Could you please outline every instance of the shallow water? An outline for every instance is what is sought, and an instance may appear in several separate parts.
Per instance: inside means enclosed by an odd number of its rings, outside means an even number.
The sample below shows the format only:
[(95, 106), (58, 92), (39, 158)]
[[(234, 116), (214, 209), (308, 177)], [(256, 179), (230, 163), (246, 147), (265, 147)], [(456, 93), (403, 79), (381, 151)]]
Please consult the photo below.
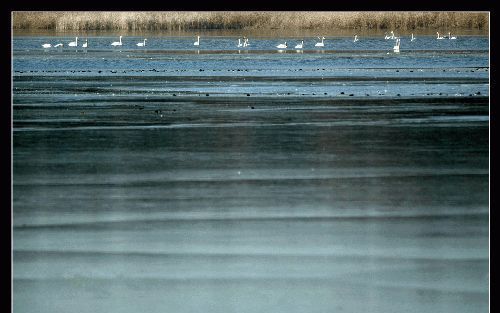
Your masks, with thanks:
[(314, 48), (314, 38), (309, 38), (305, 43), (305, 50), (292, 49), (279, 50), (274, 47), (280, 40), (258, 38), (250, 41), (250, 47), (236, 48), (236, 38), (216, 37), (203, 38), (199, 47), (192, 46), (192, 37), (154, 37), (149, 39), (145, 48), (134, 46), (142, 37), (125, 37), (123, 47), (114, 48), (109, 44), (117, 38), (104, 36), (91, 38), (88, 49), (70, 47), (46, 49), (40, 48), (43, 42), (65, 42), (59, 38), (22, 36), (14, 39), (14, 79), (19, 101), (25, 96), (39, 93), (62, 94), (71, 94), (73, 100), (104, 95), (103, 97), (136, 94), (141, 97), (145, 94), (172, 96), (213, 94), (235, 96), (285, 95), (290, 96), (352, 96), (356, 97), (377, 96), (451, 96), (488, 95), (489, 64), (488, 57), (488, 38), (483, 36), (467, 36), (452, 40), (437, 40), (432, 36), (423, 36), (412, 42), (407, 38), (402, 39), (401, 53), (392, 52), (393, 41), (377, 37), (362, 38), (355, 44), (350, 38), (342, 37), (327, 38), (325, 48)]
[(489, 72), (488, 37), (461, 36), (456, 40), (435, 40), (434, 36), (420, 37), (414, 42), (402, 40), (401, 54), (391, 53), (393, 42), (379, 37), (362, 38), (355, 44), (350, 37), (328, 37), (324, 50), (313, 49), (314, 38), (308, 38), (305, 52), (275, 50), (280, 38), (251, 38), (251, 47), (238, 51), (233, 37), (202, 38), (200, 50), (192, 48), (192, 37), (148, 37), (147, 49), (133, 47), (142, 37), (125, 37), (122, 50), (111, 49), (109, 43), (118, 39), (110, 36), (89, 37), (89, 50), (42, 50), (41, 43), (65, 41), (61, 36), (15, 36), (13, 44), (13, 152), (14, 312), (65, 312), (78, 306), (78, 312), (332, 312), (488, 312), (489, 291), (489, 183)]

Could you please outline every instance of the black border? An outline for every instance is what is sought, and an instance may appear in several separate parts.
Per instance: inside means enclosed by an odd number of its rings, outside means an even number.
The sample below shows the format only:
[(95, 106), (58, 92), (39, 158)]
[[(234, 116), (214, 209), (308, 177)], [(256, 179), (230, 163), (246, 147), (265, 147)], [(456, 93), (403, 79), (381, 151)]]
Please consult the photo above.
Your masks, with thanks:
[[(289, 1), (281, 0), (277, 1), (253, 0), (249, 1), (223, 0), (198, 1), (194, 2), (184, 1), (168, 2), (144, 0), (140, 2), (140, 6), (132, 1), (97, 1), (93, 0), (82, 2), (51, 2), (28, 0), (15, 3), (1, 3), (2, 41), (4, 45), (2, 50), (4, 58), (0, 64), (2, 72), (2, 94), (3, 100), (0, 105), (2, 152), (1, 173), (5, 187), (1, 189), (3, 202), (0, 218), (2, 222), (2, 278), (3, 285), (11, 292), (3, 292), (3, 312), (12, 312), (12, 306), (12, 226), (11, 222), (12, 196), (12, 148), (11, 93), (12, 89), (11, 82), (12, 69), (11, 42), (12, 38), (11, 19), (12, 11), (481, 11), (490, 13), (490, 175), (490, 264), (493, 257), (492, 245), (493, 216), (495, 205), (495, 197), (493, 174), (496, 167), (494, 163), (498, 143), (495, 138), (497, 104), (495, 103), (496, 95), (496, 49), (497, 35), (495, 1), (475, 0), (434, 1), (430, 0), (410, 1), (382, 0), (376, 1), (360, 0), (351, 2), (327, 0)], [(492, 269), (490, 265), (490, 281), (492, 281)]]

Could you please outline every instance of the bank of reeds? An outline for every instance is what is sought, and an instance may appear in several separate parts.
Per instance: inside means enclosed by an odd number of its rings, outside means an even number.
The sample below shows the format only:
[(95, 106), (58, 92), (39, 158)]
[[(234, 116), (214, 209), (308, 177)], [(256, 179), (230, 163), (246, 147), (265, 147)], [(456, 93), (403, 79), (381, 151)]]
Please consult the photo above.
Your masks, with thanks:
[(93, 11), (89, 12), (77, 11), (67, 12), (23, 11), (13, 13), (13, 29), (47, 29), (60, 31), (115, 30), (142, 31), (151, 30), (184, 30), (207, 29), (351, 29), (413, 30), (418, 29), (488, 29), (488, 13), (480, 12), (377, 12), (370, 11), (358, 12), (324, 12), (300, 11), (296, 12), (266, 11), (259, 12), (241, 11), (220, 11), (216, 12), (202, 11), (198, 12), (182, 11), (148, 12), (109, 12)]

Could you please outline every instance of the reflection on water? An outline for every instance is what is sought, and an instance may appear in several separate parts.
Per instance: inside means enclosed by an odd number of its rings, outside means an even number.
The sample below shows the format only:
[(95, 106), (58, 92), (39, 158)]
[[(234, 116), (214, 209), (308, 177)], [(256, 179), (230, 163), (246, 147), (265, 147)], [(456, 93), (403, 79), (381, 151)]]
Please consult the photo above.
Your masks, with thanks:
[[(396, 58), (383, 52), (288, 51), (284, 54), (234, 49), (230, 52), (190, 48), (191, 52), (87, 50), (87, 54), (52, 51), (45, 53), (37, 48), (39, 37), (14, 38), (13, 105), (13, 158), (14, 312), (65, 312), (77, 306), (79, 312), (360, 312), (488, 312), (489, 271), (488, 144), (489, 105), (488, 53), (452, 47), (444, 51), (402, 53)], [(487, 49), (484, 39), (478, 39), (478, 49)]]

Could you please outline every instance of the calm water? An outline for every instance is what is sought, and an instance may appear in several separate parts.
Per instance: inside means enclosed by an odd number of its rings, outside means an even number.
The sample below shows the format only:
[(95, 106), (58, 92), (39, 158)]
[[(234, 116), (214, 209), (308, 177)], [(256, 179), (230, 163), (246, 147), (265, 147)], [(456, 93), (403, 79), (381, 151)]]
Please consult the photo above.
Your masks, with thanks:
[[(237, 49), (237, 36), (202, 36), (199, 49), (193, 46), (193, 36), (149, 36), (145, 48), (135, 46), (143, 37), (124, 36), (121, 49), (109, 46), (117, 37), (105, 35), (88, 37), (89, 49), (66, 47), (73, 36), (15, 36), (13, 40), (13, 154), (14, 312), (134, 312), (488, 312), (489, 292), (489, 42), (486, 36), (464, 35), (455, 40), (436, 40), (434, 35), (420, 35), (411, 43), (406, 33), (401, 40), (401, 53), (392, 53), (393, 40), (384, 40), (382, 36), (361, 36), (359, 42), (352, 42), (352, 37), (328, 36), (322, 49), (314, 47), (317, 38), (294, 36), (250, 38), (250, 47)], [(65, 43), (63, 49), (42, 49), (41, 43)], [(274, 47), (286, 40), (290, 48), (280, 52)], [(292, 47), (303, 38), (305, 50), (298, 52)]]

